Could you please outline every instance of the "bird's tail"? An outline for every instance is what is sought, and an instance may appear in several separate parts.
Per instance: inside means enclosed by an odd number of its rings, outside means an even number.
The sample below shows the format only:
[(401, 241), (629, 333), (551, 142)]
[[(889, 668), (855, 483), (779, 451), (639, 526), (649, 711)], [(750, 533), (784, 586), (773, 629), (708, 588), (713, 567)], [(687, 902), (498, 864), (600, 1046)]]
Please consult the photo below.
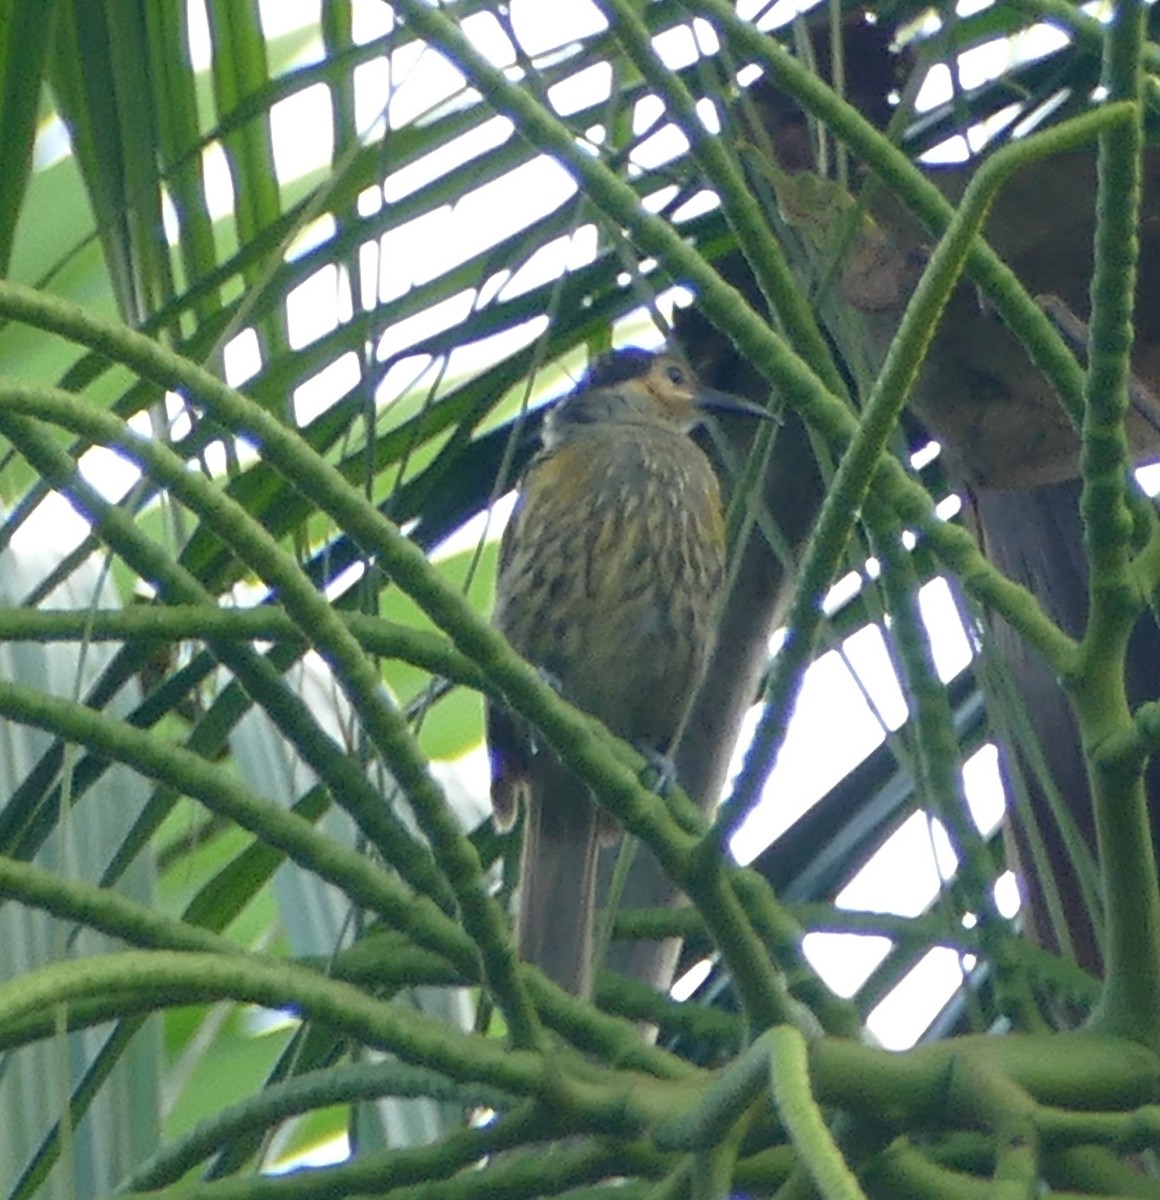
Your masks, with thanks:
[(524, 833), (517, 928), (520, 957), (538, 966), (561, 987), (577, 996), (588, 998), (592, 990), (596, 871), (601, 839), (600, 813), (589, 797), (588, 789), (548, 753), (540, 753), (534, 762)]

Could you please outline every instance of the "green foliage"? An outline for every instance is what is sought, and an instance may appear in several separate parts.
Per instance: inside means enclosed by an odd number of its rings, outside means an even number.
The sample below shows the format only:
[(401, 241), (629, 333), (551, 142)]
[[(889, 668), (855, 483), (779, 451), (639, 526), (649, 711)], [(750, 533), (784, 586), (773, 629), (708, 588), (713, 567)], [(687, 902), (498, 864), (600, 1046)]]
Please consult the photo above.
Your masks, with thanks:
[[(1120, 1160), (1160, 1144), (1160, 911), (1143, 779), (1160, 724), (1124, 687), (1129, 634), (1160, 583), (1160, 529), (1129, 483), (1125, 419), (1144, 109), (1155, 101), (1142, 10), (1125, 0), (1106, 29), (1067, 7), (1021, 1), (944, 23), (920, 48), (920, 66), (1026, 27), (1041, 9), (1075, 30), (1075, 44), (883, 134), (798, 57), (721, 1), (600, 4), (610, 27), (503, 71), (480, 48), (485, 34), (520, 44), (505, 5), (324, 1), (318, 27), (270, 40), (251, 0), (208, 3), (212, 64), (194, 65), (184, 0), (57, 0), (52, 22), (0, 2), (0, 129), (7, 167), (0, 189), (0, 435), (5, 441), (0, 713), (7, 724), (0, 831), (0, 1108), (0, 1184), (12, 1199), (151, 1191), (174, 1195), (615, 1196), (1035, 1194), (1043, 1182), (1064, 1192), (1153, 1194)], [(712, 821), (679, 790), (661, 799), (640, 782), (640, 757), (568, 704), (488, 626), (496, 544), (432, 554), (444, 537), (509, 489), (535, 437), (534, 403), (611, 337), (644, 337), (644, 309), (668, 310), (675, 281), (695, 292), (697, 308), (834, 467), (807, 550), (785, 535), (759, 484), (783, 431), (733, 457), (731, 529), (801, 559), (789, 608), (791, 636), (770, 666), (754, 746)], [(1082, 502), (1092, 579), (1088, 624), (1077, 635), (934, 510), (941, 482), (910, 470), (899, 426), (944, 311), (964, 278), (1024, 342), (1083, 431)], [(680, 1003), (608, 970), (594, 1007), (565, 996), (514, 957), (496, 864), (515, 853), (483, 817), (481, 790), (446, 765), (479, 745), (485, 694), (531, 722), (694, 904), (616, 914), (622, 940), (681, 935), (714, 972), (696, 1000)], [(1017, 743), (1018, 705), (983, 704), (973, 676), (941, 685), (917, 610), (917, 588), (937, 572), (956, 580), (974, 613), (1001, 618), (1048, 663), (1071, 697), (1089, 770), (1099, 855), (1072, 838), (1075, 886), (1033, 859), (1050, 907), (1101, 905), (1104, 980), (1024, 937), (993, 900), (1004, 848), (973, 825), (959, 778), (963, 759), (996, 732)], [(761, 793), (810, 661), (858, 627), (884, 618), (913, 718), (751, 870), (732, 865), (727, 842)], [(1098, 142), (1102, 182), (1089, 358), (1082, 367), (1040, 307), (976, 234), (1013, 176)], [(914, 811), (938, 818), (961, 864), (928, 913), (910, 918), (838, 910), (834, 895)], [(781, 172), (741, 132), (737, 66), (757, 61), (850, 158), (829, 178)], [(865, 1044), (866, 1015), (935, 946), (959, 953), (964, 985), (931, 1043), (897, 1056)], [(500, 223), (467, 262), (445, 262), (438, 223), (544, 154), (577, 182), (517, 229)], [(951, 205), (913, 163), (918, 152), (1018, 101), (1030, 113), (1067, 83), (1073, 94), (1050, 127), (1000, 146)], [(274, 171), (276, 106), (322, 84), (331, 103), (332, 158), (289, 183)], [(851, 1002), (831, 994), (801, 949), (809, 930), (887, 937), (891, 949)], [(78, 549), (26, 567), (31, 513), (49, 492), (65, 497), (91, 531)], [(690, 147), (657, 168), (629, 165), (648, 137), (631, 119), (647, 96), (659, 96)], [(465, 84), (416, 113), (404, 70), (424, 44), (454, 64)], [(295, 289), (323, 279), (342, 316), (301, 345), (290, 320)], [(546, 89), (609, 62), (614, 91), (560, 118)], [(93, 445), (137, 466), (141, 481), (110, 500), (77, 467)], [(890, 192), (925, 230), (916, 254), (893, 258), (873, 197)], [(720, 48), (673, 72), (650, 49), (690, 20)], [(346, 1132), (349, 1160), (276, 1177), (261, 1170)], [(591, 225), (592, 260), (564, 274), (533, 271), (551, 246)], [(68, 127), (71, 155), (34, 169), (35, 121), (48, 110)], [(380, 121), (356, 123), (358, 72), (388, 56)], [(414, 279), (391, 274), (401, 241), (423, 238), (436, 267)], [(237, 334), (258, 348), (255, 372), (236, 390), (222, 381)], [(233, 207), (216, 217), (202, 156), (224, 154)], [(821, 601), (849, 565), (864, 575), (860, 593), (834, 614)], [(873, 315), (885, 295), (896, 307), (885, 353)], [(1086, 102), (1101, 54), (1108, 102)], [(878, 15), (901, 27), (919, 9), (898, 3)], [(710, 99), (723, 128), (714, 136), (695, 114)], [(707, 211), (684, 205), (708, 186), (721, 202)], [(741, 258), (753, 269), (748, 298), (734, 287)], [(763, 647), (770, 613), (747, 613)], [(304, 410), (329, 372), (328, 402)]]

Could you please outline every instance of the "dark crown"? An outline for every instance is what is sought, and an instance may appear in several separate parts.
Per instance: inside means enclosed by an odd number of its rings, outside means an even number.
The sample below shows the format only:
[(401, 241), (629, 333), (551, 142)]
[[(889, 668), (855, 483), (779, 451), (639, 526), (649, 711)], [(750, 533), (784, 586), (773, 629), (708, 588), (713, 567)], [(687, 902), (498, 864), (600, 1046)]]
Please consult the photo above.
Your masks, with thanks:
[(637, 347), (626, 347), (605, 353), (590, 365), (577, 386), (576, 391), (586, 391), (614, 386), (627, 381), (644, 377), (657, 359), (657, 353)]

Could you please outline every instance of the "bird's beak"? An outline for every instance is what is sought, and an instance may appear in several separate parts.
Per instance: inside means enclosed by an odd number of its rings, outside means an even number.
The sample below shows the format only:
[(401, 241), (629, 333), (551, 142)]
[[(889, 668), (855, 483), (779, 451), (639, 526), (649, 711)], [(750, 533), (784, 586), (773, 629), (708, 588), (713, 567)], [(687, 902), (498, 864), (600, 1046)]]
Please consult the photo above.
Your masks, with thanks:
[(696, 392), (694, 402), (697, 408), (704, 411), (726, 413), (751, 416), (780, 423), (780, 417), (754, 402), (728, 393), (705, 387), (699, 387)]

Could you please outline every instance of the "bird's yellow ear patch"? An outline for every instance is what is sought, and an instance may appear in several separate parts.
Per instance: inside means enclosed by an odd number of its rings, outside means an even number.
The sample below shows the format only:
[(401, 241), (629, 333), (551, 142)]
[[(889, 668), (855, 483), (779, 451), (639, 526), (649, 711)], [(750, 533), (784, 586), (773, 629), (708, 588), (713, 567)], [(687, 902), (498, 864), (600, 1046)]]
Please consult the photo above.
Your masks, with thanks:
[(657, 404), (678, 424), (687, 425), (692, 423), (696, 416), (696, 396), (700, 385), (691, 368), (674, 355), (663, 353), (655, 356), (644, 381)]

